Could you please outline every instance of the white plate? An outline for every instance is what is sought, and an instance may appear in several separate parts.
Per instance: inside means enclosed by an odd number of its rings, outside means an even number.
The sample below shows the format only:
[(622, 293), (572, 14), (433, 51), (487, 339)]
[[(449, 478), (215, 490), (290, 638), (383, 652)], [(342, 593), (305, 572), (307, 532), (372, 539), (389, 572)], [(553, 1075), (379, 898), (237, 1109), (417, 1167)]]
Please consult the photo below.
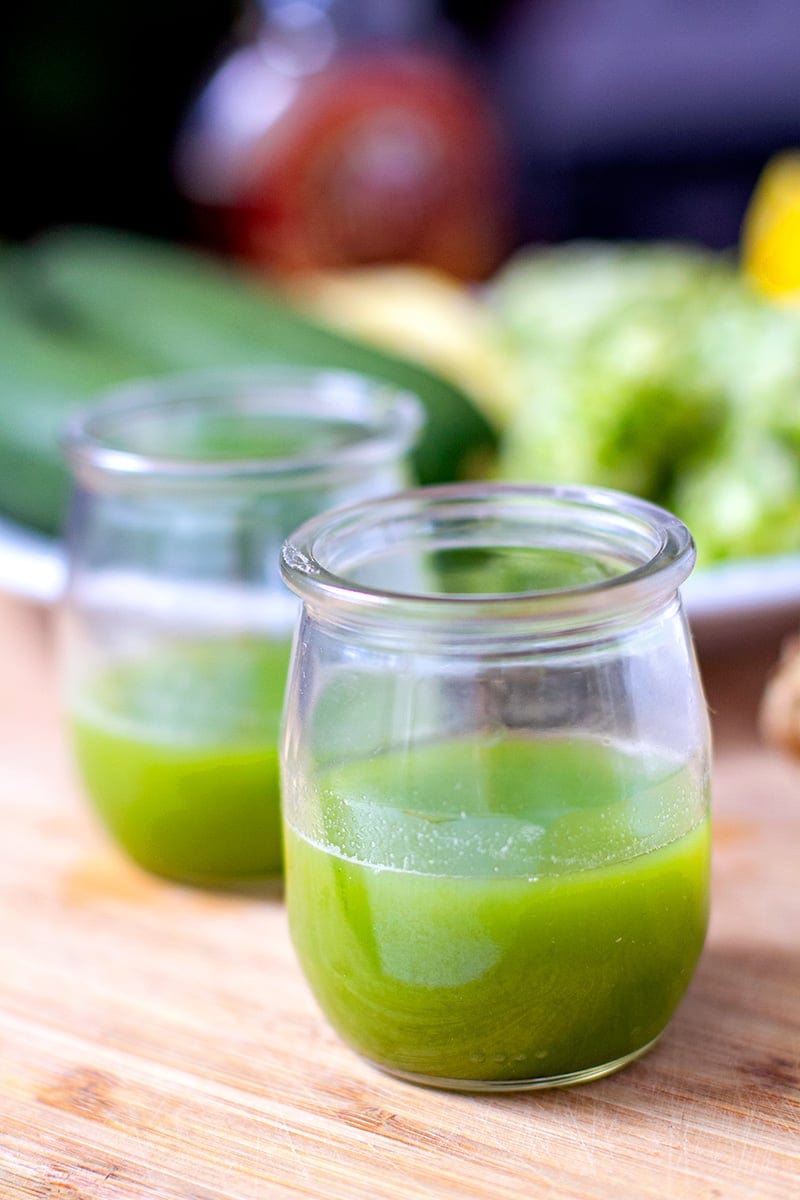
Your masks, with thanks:
[[(696, 571), (684, 586), (683, 594), (694, 634), (703, 643), (728, 640), (734, 637), (800, 626), (800, 554), (766, 559), (737, 561)], [(43, 604), (53, 604), (58, 600), (65, 582), (65, 562), (62, 543), (0, 517), (0, 589)]]
[(0, 517), (0, 589), (45, 604), (51, 604), (57, 601), (63, 589), (65, 578), (65, 562), (61, 543)]
[(784, 632), (800, 627), (800, 554), (777, 557), (734, 561), (698, 570), (691, 576), (682, 589), (686, 608), (695, 638), (704, 646)]

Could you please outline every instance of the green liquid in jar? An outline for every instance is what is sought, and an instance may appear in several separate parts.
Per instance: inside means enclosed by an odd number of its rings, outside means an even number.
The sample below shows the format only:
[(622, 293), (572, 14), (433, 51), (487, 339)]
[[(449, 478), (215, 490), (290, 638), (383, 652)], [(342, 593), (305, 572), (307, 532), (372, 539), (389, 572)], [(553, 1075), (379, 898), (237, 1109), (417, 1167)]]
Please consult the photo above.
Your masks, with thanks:
[(347, 1042), (377, 1064), (428, 1082), (472, 1083), (553, 1080), (616, 1063), (644, 1048), (664, 1030), (688, 984), (702, 948), (707, 923), (710, 839), (703, 771), (684, 765), (644, 765), (621, 750), (590, 739), (507, 740), (495, 742), (454, 742), (338, 768), (319, 785), (317, 826), (312, 840), (286, 828), (287, 904), (294, 943), (313, 990), (332, 1024)]
[(71, 728), (78, 765), (89, 794), (106, 827), (137, 863), (155, 873), (188, 882), (220, 883), (250, 880), (277, 874), (282, 866), (280, 804), (277, 742), (289, 654), (289, 643), (242, 638), (184, 644), (114, 664), (86, 684), (71, 706)]

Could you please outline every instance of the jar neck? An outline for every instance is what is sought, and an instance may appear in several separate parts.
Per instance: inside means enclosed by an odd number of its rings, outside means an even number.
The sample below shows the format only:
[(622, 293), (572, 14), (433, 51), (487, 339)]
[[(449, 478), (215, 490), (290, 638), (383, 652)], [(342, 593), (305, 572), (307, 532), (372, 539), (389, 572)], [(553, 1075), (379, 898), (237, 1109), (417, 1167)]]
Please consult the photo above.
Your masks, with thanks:
[(413, 396), (345, 372), (277, 369), (210, 371), (142, 381), (116, 389), (92, 409), (78, 416), (67, 430), (64, 449), (76, 481), (87, 491), (146, 495), (219, 496), (256, 491), (259, 495), (333, 490), (391, 468), (407, 459), (423, 421), (421, 406)]
[(318, 621), (347, 628), (386, 643), (427, 639), (472, 653), (482, 644), (507, 647), (518, 645), (576, 646), (619, 635), (679, 610), (679, 589), (694, 564), (694, 547), (687, 528), (677, 519), (655, 505), (603, 489), (528, 487), (470, 484), (417, 490), (323, 516), (306, 524), (283, 546), (283, 577)]

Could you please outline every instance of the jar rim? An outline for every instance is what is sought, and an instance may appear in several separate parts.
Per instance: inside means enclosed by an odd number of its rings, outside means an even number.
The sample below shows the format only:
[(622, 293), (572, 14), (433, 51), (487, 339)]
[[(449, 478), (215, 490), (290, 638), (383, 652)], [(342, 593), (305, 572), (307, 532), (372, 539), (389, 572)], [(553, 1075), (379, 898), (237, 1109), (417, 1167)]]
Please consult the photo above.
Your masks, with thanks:
[[(175, 483), (255, 479), (261, 484), (284, 487), (294, 481), (304, 484), (393, 460), (410, 450), (424, 422), (424, 407), (411, 392), (378, 379), (345, 370), (280, 365), (260, 367), (218, 368), (142, 378), (106, 390), (92, 407), (77, 413), (67, 425), (62, 440), (63, 451), (75, 476), (86, 481), (124, 480), (128, 483), (153, 479)], [(349, 439), (294, 453), (239, 455), (228, 453), (183, 454), (126, 445), (125, 431), (144, 418), (168, 424), (193, 413), (234, 417), (323, 423), (353, 432)]]
[[(281, 570), (285, 583), (303, 600), (370, 620), (388, 615), (439, 622), (513, 621), (555, 630), (603, 621), (634, 609), (657, 607), (676, 593), (695, 565), (695, 546), (689, 530), (681, 520), (658, 505), (622, 492), (593, 486), (497, 483), (449, 484), (417, 488), (372, 501), (349, 505), (310, 519), (285, 541), (281, 553)], [(452, 592), (384, 589), (359, 583), (336, 565), (348, 540), (417, 518), (423, 536), (437, 517), (447, 514), (461, 522), (462, 530), (478, 520), (481, 508), (524, 518), (526, 510), (544, 515), (560, 510), (597, 538), (605, 531), (609, 537), (640, 539), (640, 560), (608, 577), (588, 583), (529, 590), (493, 592)]]

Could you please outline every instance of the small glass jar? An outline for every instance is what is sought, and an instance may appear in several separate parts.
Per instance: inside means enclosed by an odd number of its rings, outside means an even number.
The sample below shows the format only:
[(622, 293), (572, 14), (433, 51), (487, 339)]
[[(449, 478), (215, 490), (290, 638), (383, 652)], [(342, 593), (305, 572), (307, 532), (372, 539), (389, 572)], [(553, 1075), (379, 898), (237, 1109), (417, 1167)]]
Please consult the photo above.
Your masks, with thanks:
[(652, 504), (600, 489), (466, 484), (412, 491), (316, 518), (295, 533), (281, 551), (284, 579), (304, 602), (287, 688), (282, 748), (287, 900), (291, 932), (302, 966), (324, 1011), (343, 1039), (376, 1065), (413, 1082), (469, 1090), (533, 1088), (588, 1081), (616, 1070), (647, 1050), (666, 1027), (695, 969), (707, 926), (709, 863), (709, 735), (706, 709), (678, 589), (695, 562), (692, 539), (682, 522)]
[(354, 375), (281, 368), (196, 374), (124, 387), (72, 425), (65, 444), (75, 481), (68, 532), (69, 571), (62, 626), (65, 699), (75, 757), (88, 794), (109, 831), (135, 861), (158, 874), (188, 882), (222, 884), (272, 876), (282, 868), (277, 742), (296, 601), (281, 582), (278, 564), (281, 542), (298, 523), (328, 507), (393, 491), (408, 483), (406, 459), (422, 419), (416, 399)]

